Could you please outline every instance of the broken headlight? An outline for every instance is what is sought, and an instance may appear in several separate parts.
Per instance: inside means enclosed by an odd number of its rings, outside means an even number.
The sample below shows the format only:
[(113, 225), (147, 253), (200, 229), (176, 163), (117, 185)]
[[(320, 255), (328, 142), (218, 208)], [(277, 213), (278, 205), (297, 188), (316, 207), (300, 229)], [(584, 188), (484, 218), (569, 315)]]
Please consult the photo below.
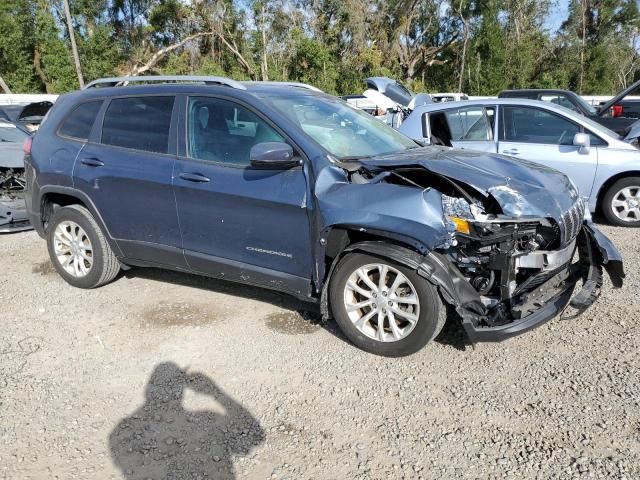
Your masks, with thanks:
[(475, 220), (475, 216), (472, 210), (473, 206), (464, 199), (455, 197), (451, 197), (446, 195), (442, 195), (442, 203), (444, 216), (450, 231), (468, 234), (470, 233), (470, 226), (469, 222)]

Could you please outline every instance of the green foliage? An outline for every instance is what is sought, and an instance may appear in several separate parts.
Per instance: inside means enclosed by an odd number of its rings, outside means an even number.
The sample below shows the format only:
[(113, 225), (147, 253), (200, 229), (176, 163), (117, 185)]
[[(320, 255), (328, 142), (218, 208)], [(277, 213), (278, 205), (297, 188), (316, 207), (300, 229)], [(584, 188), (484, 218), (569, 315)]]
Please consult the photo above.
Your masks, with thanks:
[[(138, 70), (160, 52), (153, 64), (141, 69), (147, 73), (227, 75), (238, 79), (290, 80), (310, 83), (332, 94), (360, 93), (364, 88), (363, 80), (370, 76), (389, 76), (405, 82), (416, 91), (462, 91), (474, 95), (493, 95), (506, 88), (570, 88), (583, 93), (613, 93), (640, 77), (640, 56), (637, 50), (640, 33), (640, 14), (637, 0), (570, 0), (568, 15), (557, 33), (546, 30), (553, 0), (319, 0), (69, 0), (85, 81)], [(78, 87), (70, 49), (69, 35), (60, 0), (0, 0), (0, 74), (15, 92), (44, 91), (61, 93)], [(192, 34), (205, 34), (188, 40)]]

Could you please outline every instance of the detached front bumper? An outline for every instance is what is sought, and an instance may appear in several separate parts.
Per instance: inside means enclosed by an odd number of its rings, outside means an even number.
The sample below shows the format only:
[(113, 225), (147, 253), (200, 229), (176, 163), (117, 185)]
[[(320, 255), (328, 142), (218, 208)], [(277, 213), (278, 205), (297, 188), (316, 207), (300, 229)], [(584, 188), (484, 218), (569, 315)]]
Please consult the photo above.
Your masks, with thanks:
[[(610, 240), (590, 222), (585, 222), (577, 240), (577, 247), (579, 254), (579, 262), (572, 264), (568, 263), (562, 268), (553, 272), (545, 282), (528, 291), (502, 302), (490, 311), (483, 305), (479, 296), (455, 267), (441, 257), (433, 255), (425, 258), (425, 262), (418, 268), (418, 273), (439, 284), (440, 290), (447, 301), (454, 306), (461, 317), (463, 326), (472, 342), (498, 342), (523, 333), (539, 326), (557, 316), (569, 305), (576, 309), (576, 316), (582, 313), (598, 299), (603, 281), (603, 269), (607, 271), (614, 287), (621, 287), (625, 276), (621, 256)], [(579, 280), (583, 282), (581, 289), (574, 296), (574, 291)]]
[(0, 233), (11, 233), (33, 229), (28, 218), (24, 200), (20, 198), (10, 199), (0, 198)]

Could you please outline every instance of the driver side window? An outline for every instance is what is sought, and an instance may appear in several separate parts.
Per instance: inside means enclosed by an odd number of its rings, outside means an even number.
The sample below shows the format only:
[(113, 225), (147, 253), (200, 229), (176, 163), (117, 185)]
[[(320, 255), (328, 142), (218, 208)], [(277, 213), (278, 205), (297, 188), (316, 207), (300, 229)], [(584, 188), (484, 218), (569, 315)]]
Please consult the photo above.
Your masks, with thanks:
[(270, 126), (267, 122), (245, 107), (228, 100), (208, 97), (190, 97), (188, 107), (188, 154), (190, 158), (228, 164), (238, 166), (248, 166), (250, 162), (250, 149), (257, 144), (267, 142), (285, 142), (284, 138)]
[(580, 127), (560, 116), (537, 108), (526, 107), (506, 106), (503, 110), (503, 125), (502, 140), (523, 143), (532, 143), (556, 145), (572, 145), (575, 134), (580, 132)]

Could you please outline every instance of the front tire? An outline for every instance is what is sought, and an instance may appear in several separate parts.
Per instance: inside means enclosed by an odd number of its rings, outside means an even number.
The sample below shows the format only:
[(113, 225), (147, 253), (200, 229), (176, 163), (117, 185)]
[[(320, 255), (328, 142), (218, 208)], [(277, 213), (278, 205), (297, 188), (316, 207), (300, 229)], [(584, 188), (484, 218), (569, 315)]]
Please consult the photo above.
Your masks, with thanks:
[(640, 177), (628, 177), (615, 181), (606, 192), (603, 198), (602, 203), (603, 214), (610, 223), (617, 226), (630, 227), (640, 227)]
[(47, 234), (48, 249), (51, 261), (59, 275), (70, 284), (78, 288), (89, 289), (103, 285), (113, 280), (117, 275), (120, 269), (120, 265), (104, 236), (99, 226), (89, 211), (81, 205), (69, 205), (56, 210), (48, 223)]
[(443, 327), (446, 319), (446, 310), (435, 287), (412, 270), (386, 259), (358, 253), (350, 253), (341, 260), (332, 277), (329, 290), (332, 313), (342, 331), (350, 341), (360, 348), (368, 352), (387, 357), (399, 357), (415, 353), (436, 337)]

